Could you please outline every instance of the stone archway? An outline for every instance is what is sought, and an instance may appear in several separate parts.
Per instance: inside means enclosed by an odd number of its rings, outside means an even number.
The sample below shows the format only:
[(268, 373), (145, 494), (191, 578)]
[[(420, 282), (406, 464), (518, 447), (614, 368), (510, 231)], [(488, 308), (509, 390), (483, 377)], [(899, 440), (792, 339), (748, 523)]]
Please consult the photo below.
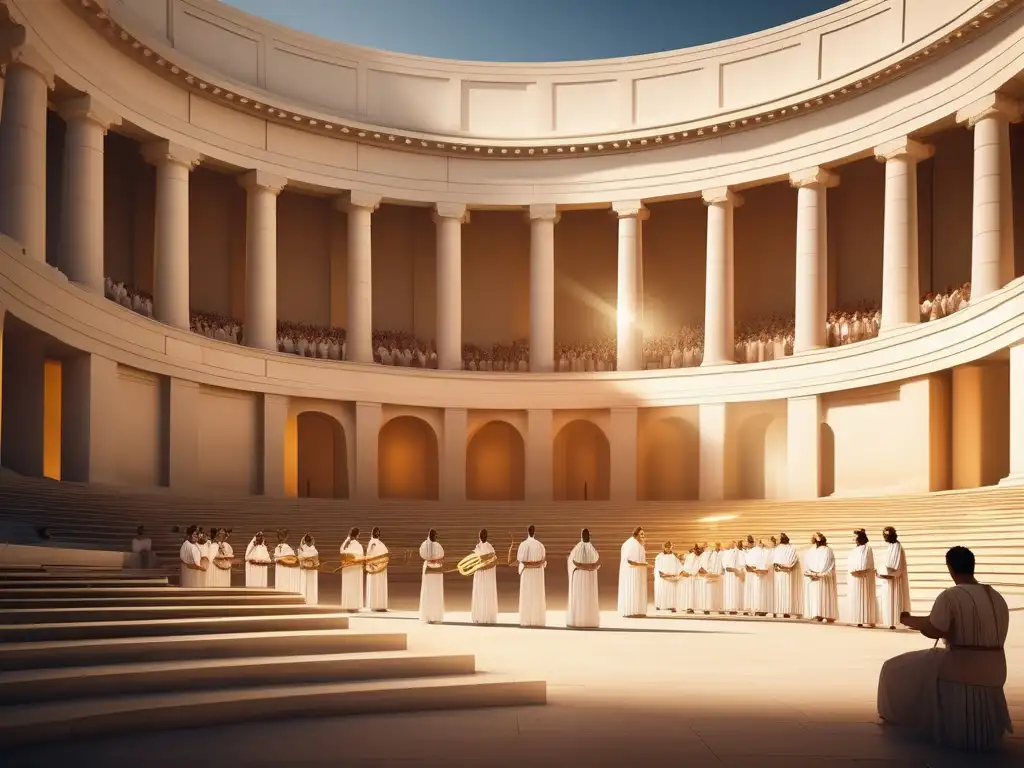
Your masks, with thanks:
[(555, 500), (587, 500), (604, 501), (610, 498), (610, 446), (607, 436), (595, 423), (580, 419), (569, 422), (560, 430), (555, 439), (553, 453), (553, 491)]
[(738, 467), (737, 488), (741, 499), (776, 499), (785, 497), (788, 483), (787, 472), (787, 424), (784, 416), (770, 414), (761, 414), (748, 418), (738, 430), (736, 452)]
[(641, 476), (640, 499), (650, 501), (666, 501), (695, 500), (699, 498), (700, 446), (698, 428), (693, 424), (676, 416), (653, 421), (644, 429), (643, 452), (641, 459)]
[(819, 496), (824, 497), (832, 496), (835, 492), (835, 433), (828, 423), (821, 422), (820, 427), (820, 459)]
[(438, 460), (438, 443), (435, 431), (425, 420), (412, 416), (400, 416), (390, 420), (381, 428), (378, 439), (378, 494), (380, 499), (402, 499), (437, 500), (439, 483)]
[(297, 493), (299, 497), (344, 499), (349, 497), (347, 450), (344, 428), (333, 416), (317, 411), (304, 411), (297, 416)]
[(508, 422), (492, 420), (479, 429), (469, 441), (466, 454), (466, 499), (471, 500), (515, 501), (525, 499), (525, 443), (519, 431)]

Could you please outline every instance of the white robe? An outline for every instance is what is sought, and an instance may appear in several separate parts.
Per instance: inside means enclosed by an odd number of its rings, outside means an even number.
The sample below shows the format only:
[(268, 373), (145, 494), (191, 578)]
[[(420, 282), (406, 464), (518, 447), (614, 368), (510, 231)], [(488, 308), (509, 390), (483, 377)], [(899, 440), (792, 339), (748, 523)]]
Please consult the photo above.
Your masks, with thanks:
[[(646, 616), (648, 606), (648, 570), (646, 566), (646, 549), (635, 537), (631, 537), (623, 543), (620, 553), (620, 565), (618, 591), (618, 610), (620, 615), (625, 617)], [(630, 565), (630, 561), (643, 564), (643, 567)]]
[(207, 571), (199, 573), (200, 579), (199, 586), (206, 588), (212, 588), (216, 586), (216, 576), (215, 572), (217, 569), (214, 563), (214, 559), (219, 551), (219, 546), (216, 542), (208, 540), (205, 544), (199, 545), (200, 552), (202, 557), (208, 559)]
[[(709, 548), (702, 553), (698, 560), (698, 575), (694, 580), (695, 600), (695, 605), (705, 612), (722, 611), (723, 594), (722, 589), (722, 552), (713, 550)], [(699, 573), (700, 568), (704, 570), (704, 574)]]
[[(318, 604), (318, 578), (319, 574), (317, 570), (301, 568), (300, 566), (299, 573), (299, 582), (300, 590), (304, 597), (306, 604), (313, 605)], [(309, 546), (301, 543), (296, 553), (300, 559), (313, 558), (318, 558), (318, 550), (313, 546)]]
[[(888, 543), (883, 560), (878, 564), (880, 609), (880, 621), (883, 626), (892, 627), (897, 625), (902, 612), (911, 610), (910, 593), (905, 553), (900, 542)], [(880, 578), (889, 574), (893, 578)]]
[(800, 567), (800, 560), (796, 549), (790, 544), (782, 544), (774, 548), (772, 555), (772, 566), (779, 566), (793, 569), (789, 571), (777, 571), (774, 575), (774, 611), (776, 615), (786, 615), (799, 617), (803, 615), (802, 586), (803, 578)]
[(439, 623), (444, 621), (444, 586), (442, 568), (428, 569), (427, 561), (444, 559), (444, 550), (438, 542), (427, 539), (420, 545), (419, 554), (423, 561), (419, 613), (419, 620), (430, 623)]
[(760, 612), (768, 614), (775, 614), (775, 573), (773, 565), (773, 556), (774, 548), (770, 546), (762, 547), (761, 555), (764, 572), (758, 574), (759, 583)]
[[(275, 581), (274, 588), (278, 591), (300, 594), (301, 590), (299, 567), (291, 567), (275, 564)], [(288, 543), (282, 543), (277, 545), (274, 551), (274, 562), (281, 558), (295, 555), (294, 551)]]
[(185, 588), (194, 588), (201, 585), (201, 580), (204, 574), (200, 571), (187, 567), (189, 565), (200, 565), (202, 555), (198, 545), (186, 540), (182, 544), (179, 554), (181, 563), (179, 585)]
[[(341, 585), (340, 606), (342, 610), (351, 611), (359, 611), (363, 606), (363, 575), (365, 567), (361, 562), (341, 569)], [(349, 554), (359, 558), (363, 557), (364, 551), (362, 545), (356, 540), (347, 539), (338, 551), (342, 554)]]
[[(232, 569), (222, 569), (215, 564), (211, 558), (211, 571), (213, 575), (210, 585), (219, 588), (231, 588)], [(233, 549), (229, 543), (224, 542), (214, 549), (214, 555), (225, 558), (233, 558), (234, 554)]]
[(250, 564), (250, 560), (261, 562), (270, 562), (271, 558), (265, 544), (256, 545), (254, 537), (247, 546), (245, 556), (245, 586), (251, 588), (266, 588), (268, 583), (268, 574), (269, 566), (259, 566)]
[[(388, 572), (387, 568), (377, 573), (365, 572), (365, 607), (372, 611), (386, 611), (388, 607)], [(387, 554), (389, 550), (380, 539), (371, 538), (367, 545), (365, 553), (366, 557), (370, 557)]]
[[(852, 624), (874, 625), (878, 622), (877, 609), (877, 596), (875, 582), (875, 567), (872, 548), (868, 544), (853, 546), (847, 557), (847, 593), (846, 597), (847, 611), (846, 620)], [(866, 570), (866, 574), (859, 578), (852, 575), (852, 571)]]
[(681, 571), (681, 564), (675, 553), (666, 553), (662, 552), (656, 557), (654, 565), (654, 604), (656, 610), (677, 610), (678, 596), (678, 580), (669, 581), (662, 578), (661, 574), (668, 576), (678, 576)]
[(737, 572), (724, 571), (722, 579), (723, 583), (723, 610), (731, 613), (742, 612), (744, 607), (745, 574), (744, 569), (745, 560), (742, 551), (737, 548), (732, 548), (723, 552), (722, 563), (723, 569), (732, 568)]
[(746, 571), (745, 608), (746, 613), (771, 613), (773, 600), (772, 587), (765, 574), (759, 572), (767, 567), (766, 556), (766, 550), (758, 544), (744, 551), (744, 564), (758, 572)]
[[(496, 582), (496, 567), (493, 566), (485, 570), (478, 570), (473, 575), (471, 603), (471, 621), (476, 624), (496, 624), (498, 617), (498, 604)], [(474, 553), (481, 557), (495, 554), (493, 546), (488, 542), (478, 542), (474, 549)]]
[(692, 552), (688, 552), (683, 559), (681, 567), (682, 577), (677, 583), (678, 594), (677, 605), (679, 611), (688, 611), (692, 612), (695, 608), (695, 576), (699, 567), (697, 555)]
[(575, 567), (573, 563), (590, 564), (599, 562), (599, 554), (591, 542), (580, 541), (573, 549), (568, 559), (569, 579), (569, 587), (566, 626), (577, 628), (597, 628), (600, 624), (598, 577), (598, 570), (582, 570)]
[(533, 562), (546, 560), (545, 546), (533, 537), (529, 537), (518, 546), (517, 561), (519, 561), (520, 586), (519, 603), (520, 625), (524, 627), (539, 626), (546, 626), (546, 598), (544, 573), (546, 566), (527, 568), (522, 565), (523, 562)]
[[(812, 618), (836, 619), (838, 611), (838, 599), (835, 575), (835, 559), (831, 548), (827, 546), (813, 546), (804, 555), (805, 582), (805, 618)], [(819, 575), (819, 579), (812, 579), (807, 574)]]

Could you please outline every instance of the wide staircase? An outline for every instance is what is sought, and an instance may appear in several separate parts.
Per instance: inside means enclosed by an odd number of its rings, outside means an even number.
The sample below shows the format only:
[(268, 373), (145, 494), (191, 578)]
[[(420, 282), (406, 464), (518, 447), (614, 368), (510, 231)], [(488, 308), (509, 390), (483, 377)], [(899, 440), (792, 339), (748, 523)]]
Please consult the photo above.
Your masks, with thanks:
[[(534, 523), (553, 563), (565, 557), (577, 541), (582, 527), (588, 527), (608, 566), (599, 571), (603, 593), (616, 588), (618, 548), (637, 524), (647, 529), (649, 554), (667, 539), (686, 549), (695, 542), (727, 542), (748, 535), (766, 539), (785, 530), (797, 548), (805, 548), (812, 532), (823, 531), (836, 552), (841, 598), (845, 591), (845, 557), (855, 528), (866, 528), (878, 555), (884, 525), (895, 526), (906, 549), (915, 611), (927, 608), (938, 592), (951, 584), (944, 563), (944, 551), (956, 544), (970, 547), (978, 555), (978, 577), (998, 587), (1014, 608), (1024, 606), (1024, 489), (990, 488), (912, 496), (825, 499), (800, 501), (644, 502), (630, 504), (606, 502), (466, 502), (457, 504), (409, 501), (354, 502), (345, 500), (277, 499), (262, 497), (190, 496), (29, 479), (6, 472), (0, 473), (0, 505), (7, 519), (25, 526), (46, 526), (54, 544), (126, 550), (138, 524), (144, 523), (169, 577), (175, 578), (182, 532), (189, 524), (232, 526), (235, 551), (239, 557), (253, 532), (263, 529), (271, 542), (275, 528), (289, 527), (293, 545), (304, 532), (313, 532), (323, 559), (330, 563), (351, 526), (360, 527), (363, 541), (376, 524), (393, 555), (389, 579), (419, 580), (418, 548), (430, 527), (436, 528), (452, 564), (473, 549), (480, 527), (489, 528), (491, 542), (502, 555), (512, 541), (521, 541), (527, 526)], [(549, 590), (566, 580), (566, 569), (548, 567)], [(402, 566), (402, 550), (410, 551), (408, 563)]]
[(546, 702), (546, 683), (477, 672), (473, 655), (410, 653), (404, 633), (349, 628), (349, 615), (304, 603), (302, 596), (263, 589), (182, 589), (168, 585), (166, 578), (103, 570), (0, 569), (0, 747), (157, 728), (185, 728), (264, 719), (540, 704)]

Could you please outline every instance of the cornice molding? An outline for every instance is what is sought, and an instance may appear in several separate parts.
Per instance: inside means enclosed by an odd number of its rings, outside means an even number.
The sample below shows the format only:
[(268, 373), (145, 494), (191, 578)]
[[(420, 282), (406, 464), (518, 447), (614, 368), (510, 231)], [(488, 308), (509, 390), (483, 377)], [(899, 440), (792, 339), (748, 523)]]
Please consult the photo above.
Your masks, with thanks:
[(733, 119), (724, 118), (673, 130), (654, 130), (623, 138), (579, 141), (554, 139), (550, 142), (491, 143), (485, 140), (443, 139), (419, 133), (368, 125), (289, 105), (277, 95), (251, 87), (241, 88), (194, 73), (175, 49), (143, 41), (112, 18), (99, 0), (62, 0), (131, 59), (191, 92), (236, 111), (299, 129), (357, 143), (428, 154), (461, 157), (482, 157), (498, 160), (520, 160), (620, 154), (695, 142), (777, 123), (841, 103), (893, 81), (966, 44), (1024, 7), (1023, 0), (993, 0), (981, 11), (953, 31), (900, 59), (829, 91), (802, 98), (795, 96), (787, 105)]

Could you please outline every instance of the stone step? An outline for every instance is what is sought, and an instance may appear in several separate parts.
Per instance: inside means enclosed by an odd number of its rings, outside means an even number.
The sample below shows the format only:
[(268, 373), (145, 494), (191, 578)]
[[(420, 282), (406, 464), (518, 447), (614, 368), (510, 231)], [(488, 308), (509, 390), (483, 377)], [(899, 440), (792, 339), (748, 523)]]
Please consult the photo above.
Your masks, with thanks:
[[(0, 611), (16, 609), (46, 609), (115, 608), (121, 606), (156, 607), (163, 606), (219, 606), (225, 609), (242, 606), (305, 606), (302, 595), (276, 593), (268, 595), (249, 595), (245, 594), (218, 596), (204, 595), (182, 595), (166, 594), (151, 596), (103, 596), (61, 597), (57, 596), (37, 597), (30, 595), (0, 596)], [(21, 590), (17, 592), (27, 592), (30, 590)]]
[(0, 643), (45, 642), (49, 641), (131, 638), (183, 635), (189, 636), (232, 633), (348, 629), (348, 614), (330, 612), (305, 615), (282, 615), (243, 617), (217, 617), (132, 621), (78, 622), (17, 625), (0, 625)]
[(111, 578), (107, 576), (94, 577), (85, 575), (80, 578), (52, 577), (44, 577), (39, 574), (31, 574), (32, 578), (0, 578), (0, 589), (23, 589), (36, 588), (59, 589), (67, 587), (165, 587), (169, 584), (166, 577), (157, 577), (130, 579)]
[(253, 632), (215, 634), (13, 643), (0, 644), (0, 670), (4, 673), (17, 670), (46, 669), (152, 662), (247, 658), (252, 657), (360, 653), (407, 650), (407, 637), (402, 633), (331, 629), (325, 630)]
[(493, 674), (475, 674), (460, 676), (259, 687), (199, 692), (191, 691), (7, 707), (0, 710), (0, 744), (5, 747), (144, 730), (203, 727), (271, 719), (278, 721), (286, 718), (371, 714), (507, 706), (540, 705), (546, 703), (546, 683)]
[(232, 605), (221, 603), (210, 605), (176, 605), (154, 606), (126, 605), (111, 607), (19, 608), (0, 610), (0, 628), (15, 625), (28, 625), (114, 622), (157, 621), (176, 619), (237, 618), (276, 616), (289, 617), (303, 615), (321, 616), (336, 615), (338, 609), (325, 606), (299, 604), (289, 605), (270, 604)]
[(471, 655), (429, 654), (414, 654), (403, 651), (266, 657), (157, 662), (5, 672), (0, 678), (0, 706), (49, 702), (64, 702), (75, 699), (189, 691), (366, 680), (466, 675), (475, 673), (475, 657)]
[(71, 587), (56, 587), (44, 586), (7, 588), (0, 584), (0, 599), (22, 600), (27, 599), (115, 598), (120, 599), (151, 598), (169, 599), (178, 598), (204, 598), (202, 599), (253, 597), (272, 602), (286, 604), (304, 604), (304, 599), (301, 595), (269, 589), (235, 588), (183, 588), (169, 585), (148, 587), (123, 586)]

